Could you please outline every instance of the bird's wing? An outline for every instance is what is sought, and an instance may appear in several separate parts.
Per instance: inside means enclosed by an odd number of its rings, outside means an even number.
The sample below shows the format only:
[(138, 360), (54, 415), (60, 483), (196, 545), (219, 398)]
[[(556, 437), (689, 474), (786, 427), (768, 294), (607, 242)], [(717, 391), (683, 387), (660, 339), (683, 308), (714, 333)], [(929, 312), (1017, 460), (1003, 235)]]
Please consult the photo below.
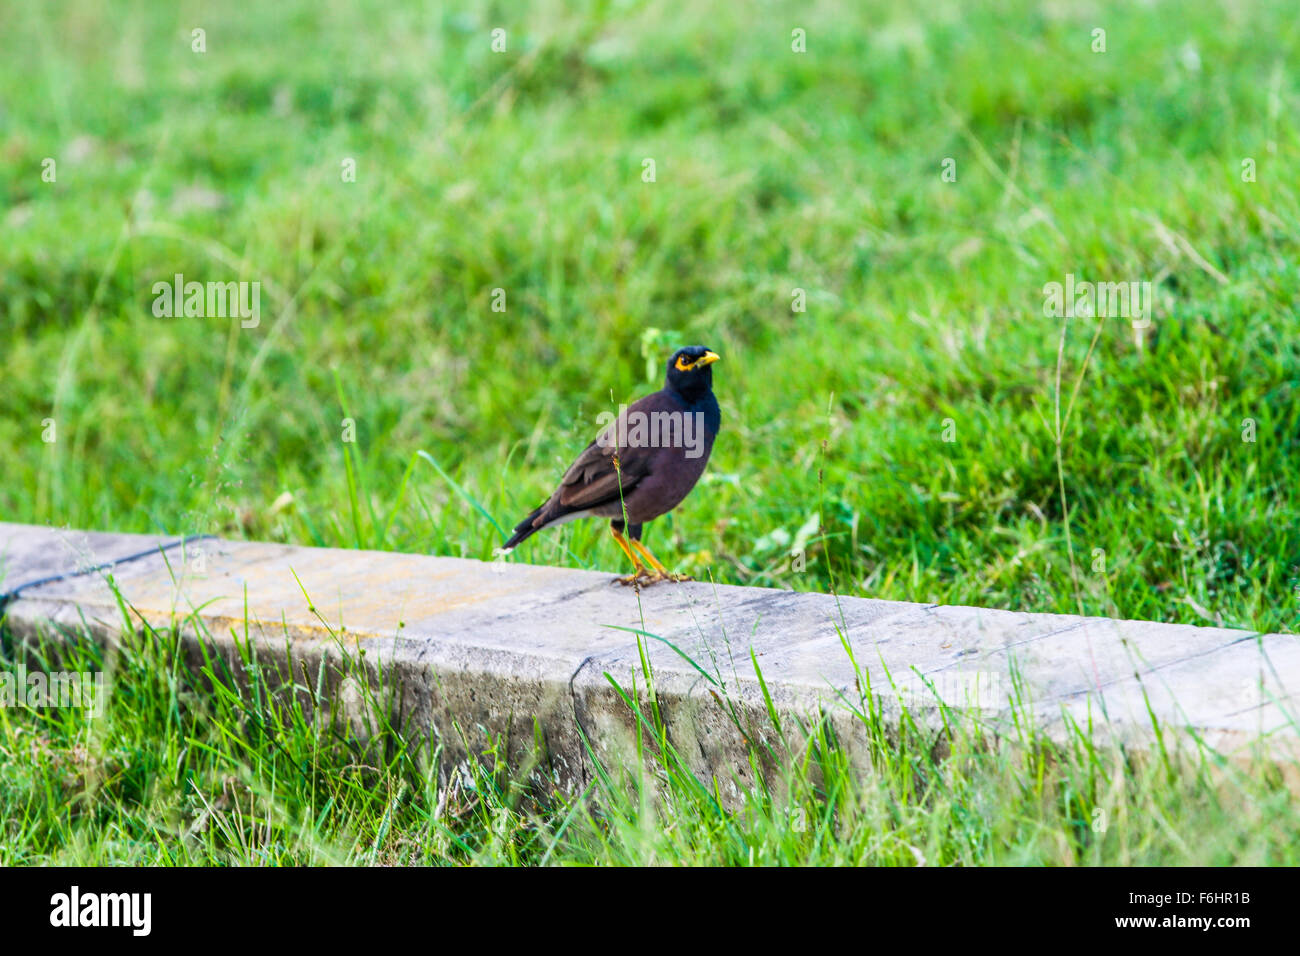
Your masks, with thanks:
[(621, 489), (623, 497), (627, 495), (637, 483), (649, 473), (649, 461), (647, 453), (653, 449), (637, 448), (623, 449), (618, 458), (618, 469), (614, 464), (614, 447), (593, 442), (579, 456), (563, 477), (559, 491), (559, 503), (570, 509), (593, 507), (619, 498)]
[[(650, 410), (657, 395), (652, 395), (635, 402), (593, 442), (587, 446), (565, 473), (558, 491), (559, 503), (569, 509), (576, 510), (618, 500), (621, 492), (625, 498), (639, 481), (651, 473), (655, 448), (642, 446), (623, 448), (617, 448), (617, 436), (627, 434), (625, 419), (628, 412)], [(618, 451), (618, 468), (614, 463), (614, 454)]]

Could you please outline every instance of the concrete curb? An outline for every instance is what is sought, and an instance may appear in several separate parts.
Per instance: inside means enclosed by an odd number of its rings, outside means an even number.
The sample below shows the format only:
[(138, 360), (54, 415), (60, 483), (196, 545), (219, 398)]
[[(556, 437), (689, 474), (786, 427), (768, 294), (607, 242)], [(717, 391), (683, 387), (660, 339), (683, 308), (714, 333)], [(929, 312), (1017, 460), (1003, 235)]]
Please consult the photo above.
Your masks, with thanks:
[[(436, 733), (452, 755), (505, 734), (520, 754), (541, 734), (555, 780), (567, 789), (587, 782), (593, 769), (582, 735), (601, 759), (625, 759), (635, 739), (634, 717), (612, 684), (643, 687), (641, 649), (649, 660), (670, 738), (701, 778), (749, 779), (749, 736), (773, 736), (755, 660), (778, 712), (786, 719), (827, 717), (850, 748), (863, 736), (854, 711), (868, 682), (888, 723), (905, 707), (922, 725), (939, 726), (938, 699), (987, 723), (992, 732), (1007, 725), (1014, 706), (1053, 738), (1065, 739), (1072, 723), (1092, 727), (1092, 737), (1144, 746), (1152, 741), (1152, 713), (1165, 730), (1181, 730), (1230, 755), (1258, 749), (1291, 761), (1300, 750), (1300, 637), (1223, 629), (896, 602), (698, 583), (658, 585), (638, 594), (604, 573), (404, 554), (68, 531), (0, 523), (0, 594), (9, 594), (5, 625), (18, 642), (85, 623), (100, 640), (116, 641), (124, 626), (108, 574), (138, 619), (159, 630), (178, 625), (195, 660), (202, 642), (234, 663), (245, 634), (262, 660), (300, 678), (353, 652), (363, 655), (374, 681), (383, 670), (391, 707), (411, 731)], [(331, 692), (346, 705), (360, 698), (339, 671), (330, 678)]]

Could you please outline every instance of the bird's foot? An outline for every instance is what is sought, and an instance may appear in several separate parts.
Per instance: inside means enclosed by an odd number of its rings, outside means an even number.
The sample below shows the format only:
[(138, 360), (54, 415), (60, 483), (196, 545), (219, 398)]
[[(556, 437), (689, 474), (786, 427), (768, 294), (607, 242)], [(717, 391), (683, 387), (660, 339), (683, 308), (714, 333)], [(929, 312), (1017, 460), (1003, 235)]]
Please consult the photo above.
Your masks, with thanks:
[(654, 583), (657, 579), (654, 574), (644, 569), (639, 569), (636, 573), (628, 575), (616, 577), (613, 581), (624, 586), (630, 586), (641, 587)]
[(694, 581), (690, 575), (655, 572), (641, 570), (634, 574), (620, 577), (614, 579), (623, 586), (645, 587), (665, 581), (678, 582)]

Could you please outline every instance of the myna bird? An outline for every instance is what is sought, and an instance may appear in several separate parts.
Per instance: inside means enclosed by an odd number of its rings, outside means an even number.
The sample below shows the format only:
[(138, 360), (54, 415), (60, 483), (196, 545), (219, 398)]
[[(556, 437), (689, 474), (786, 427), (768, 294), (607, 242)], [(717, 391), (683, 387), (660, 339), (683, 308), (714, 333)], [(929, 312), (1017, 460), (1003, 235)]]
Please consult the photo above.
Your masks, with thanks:
[[(620, 409), (620, 413), (574, 461), (549, 499), (520, 522), (500, 553), (507, 553), (535, 532), (583, 517), (596, 516), (610, 518), (613, 537), (633, 564), (636, 572), (619, 580), (623, 584), (689, 580), (688, 576), (671, 574), (640, 540), (644, 524), (674, 509), (695, 486), (707, 464), (720, 424), (720, 408), (712, 390), (712, 365), (720, 357), (704, 346), (681, 347), (668, 361), (664, 388)], [(653, 573), (643, 565), (637, 553), (651, 565)]]

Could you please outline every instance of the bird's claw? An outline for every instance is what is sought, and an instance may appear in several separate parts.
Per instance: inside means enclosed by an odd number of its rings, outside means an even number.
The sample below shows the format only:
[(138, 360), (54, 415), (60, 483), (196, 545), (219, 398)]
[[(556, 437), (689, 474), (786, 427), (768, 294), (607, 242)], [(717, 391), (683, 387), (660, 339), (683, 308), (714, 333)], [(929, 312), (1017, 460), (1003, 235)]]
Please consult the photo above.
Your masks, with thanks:
[(653, 572), (642, 569), (633, 574), (618, 577), (613, 580), (624, 586), (646, 587), (663, 581), (682, 582), (695, 580), (690, 575)]

